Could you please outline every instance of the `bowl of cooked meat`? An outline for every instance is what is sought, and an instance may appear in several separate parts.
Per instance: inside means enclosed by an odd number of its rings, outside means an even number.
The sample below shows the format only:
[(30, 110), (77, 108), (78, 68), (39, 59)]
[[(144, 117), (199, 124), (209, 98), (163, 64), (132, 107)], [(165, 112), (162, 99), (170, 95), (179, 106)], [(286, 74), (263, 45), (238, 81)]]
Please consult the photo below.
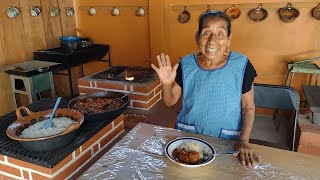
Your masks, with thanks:
[(103, 92), (98, 92), (85, 95), (79, 96), (71, 100), (68, 104), (68, 108), (74, 109), (84, 114), (85, 120), (104, 121), (111, 121), (120, 115), (121, 115), (128, 105), (129, 103), (129, 99), (128, 94), (130, 93), (126, 93), (111, 91), (101, 91)]
[(208, 143), (200, 139), (195, 138), (191, 137), (183, 137), (172, 140), (168, 143), (165, 148), (165, 153), (168, 158), (173, 162), (186, 167), (198, 167), (206, 165), (213, 161), (215, 157), (215, 149)]

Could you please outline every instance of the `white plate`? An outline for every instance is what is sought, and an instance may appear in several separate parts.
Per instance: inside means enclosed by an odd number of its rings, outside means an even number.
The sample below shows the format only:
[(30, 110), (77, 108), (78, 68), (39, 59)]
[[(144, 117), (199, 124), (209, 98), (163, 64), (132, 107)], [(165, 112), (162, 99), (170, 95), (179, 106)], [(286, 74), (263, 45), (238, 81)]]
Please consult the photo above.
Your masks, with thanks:
[[(214, 152), (216, 152), (214, 148), (208, 143), (207, 142), (200, 139), (195, 138), (191, 137), (182, 137), (173, 140), (168, 143), (165, 148), (165, 153), (168, 158), (173, 162), (178, 164), (182, 166), (189, 167), (198, 167), (206, 165), (213, 161), (215, 159), (215, 155), (211, 155), (213, 154), (217, 154)], [(191, 165), (178, 162), (177, 161), (172, 155), (173, 150), (180, 147), (182, 145), (186, 143), (187, 142), (195, 142), (199, 144), (203, 149), (207, 149), (208, 151), (207, 153), (209, 157), (207, 161), (202, 162), (198, 164)]]

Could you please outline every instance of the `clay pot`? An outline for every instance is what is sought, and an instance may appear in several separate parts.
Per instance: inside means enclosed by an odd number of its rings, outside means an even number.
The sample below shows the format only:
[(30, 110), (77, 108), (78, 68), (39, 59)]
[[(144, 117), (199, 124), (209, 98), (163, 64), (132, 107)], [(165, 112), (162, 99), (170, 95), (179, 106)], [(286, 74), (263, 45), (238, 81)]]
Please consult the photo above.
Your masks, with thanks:
[(298, 16), (299, 18), (300, 13), (298, 9), (294, 8), (293, 8), (291, 3), (288, 3), (286, 6), (286, 7), (281, 8), (279, 11), (280, 19), (285, 22), (289, 23), (294, 21)]
[[(7, 136), (12, 139), (19, 141), (21, 145), (27, 149), (35, 151), (47, 151), (55, 149), (63, 146), (67, 144), (75, 138), (75, 134), (76, 130), (80, 127), (84, 120), (83, 114), (75, 110), (66, 108), (59, 108), (56, 110), (55, 117), (67, 117), (77, 122), (71, 125), (60, 134), (49, 136), (37, 138), (25, 138), (19, 137), (20, 133), (31, 125), (43, 120), (48, 119), (53, 109), (45, 110), (46, 111), (33, 112), (27, 108), (23, 106), (16, 109), (17, 120), (11, 124), (9, 126), (6, 131)], [(24, 110), (28, 115), (24, 117), (21, 114), (20, 110)]]
[(251, 9), (248, 14), (251, 19), (256, 22), (259, 22), (265, 20), (268, 16), (268, 11), (262, 7), (262, 4), (259, 4), (257, 8)]
[(185, 23), (189, 21), (190, 17), (190, 13), (187, 11), (187, 7), (185, 6), (184, 5), (184, 10), (180, 13), (178, 17), (178, 21), (181, 23)]
[(317, 5), (314, 9), (313, 7), (312, 14), (312, 15), (315, 19), (320, 20), (320, 4), (318, 4), (318, 7)]
[(234, 6), (236, 5), (232, 5), (232, 6), (225, 10), (225, 12), (229, 17), (231, 21), (232, 21), (240, 17), (241, 13), (241, 12), (240, 8), (236, 7)]

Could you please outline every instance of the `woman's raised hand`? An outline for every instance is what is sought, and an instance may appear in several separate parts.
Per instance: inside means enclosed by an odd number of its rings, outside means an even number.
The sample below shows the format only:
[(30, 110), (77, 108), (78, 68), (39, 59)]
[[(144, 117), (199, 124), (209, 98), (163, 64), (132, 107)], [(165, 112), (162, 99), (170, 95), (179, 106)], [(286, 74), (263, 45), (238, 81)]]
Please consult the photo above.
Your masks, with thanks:
[(177, 64), (172, 68), (170, 59), (168, 55), (164, 55), (162, 52), (162, 54), (157, 56), (157, 59), (159, 64), (159, 68), (157, 67), (153, 64), (151, 64), (151, 66), (157, 73), (162, 84), (167, 85), (168, 85), (174, 82), (175, 80), (177, 68), (178, 68), (178, 64)]

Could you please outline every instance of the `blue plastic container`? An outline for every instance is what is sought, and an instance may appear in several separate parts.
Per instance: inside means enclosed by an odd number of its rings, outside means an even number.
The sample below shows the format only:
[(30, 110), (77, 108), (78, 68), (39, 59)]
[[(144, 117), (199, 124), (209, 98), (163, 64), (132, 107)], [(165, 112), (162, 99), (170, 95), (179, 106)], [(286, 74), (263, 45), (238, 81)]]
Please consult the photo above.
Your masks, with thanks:
[(61, 42), (79, 42), (80, 41), (80, 37), (76, 36), (61, 36), (60, 39)]
[(60, 37), (61, 47), (67, 51), (75, 51), (79, 49), (79, 45), (78, 45), (80, 42), (80, 37), (74, 36), (62, 36)]

